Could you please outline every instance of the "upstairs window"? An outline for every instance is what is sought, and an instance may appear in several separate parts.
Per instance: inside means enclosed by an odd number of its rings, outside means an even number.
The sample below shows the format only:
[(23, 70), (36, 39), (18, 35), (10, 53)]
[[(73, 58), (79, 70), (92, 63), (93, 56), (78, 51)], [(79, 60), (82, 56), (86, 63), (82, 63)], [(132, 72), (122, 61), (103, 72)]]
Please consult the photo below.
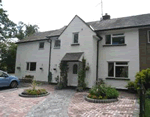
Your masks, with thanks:
[(119, 77), (128, 78), (128, 62), (109, 62), (108, 65), (108, 77)]
[(120, 34), (114, 34), (106, 35), (105, 38), (105, 44), (109, 45), (107, 44), (111, 45), (114, 45), (125, 44), (125, 37), (123, 33), (118, 33)]
[(73, 33), (73, 43), (78, 43), (79, 33)]
[(44, 49), (44, 42), (39, 42), (39, 49)]
[(74, 64), (73, 67), (73, 74), (77, 74), (78, 67), (77, 64)]
[(58, 40), (55, 40), (55, 42), (54, 47), (59, 48), (60, 46), (60, 42), (62, 41)]
[(29, 71), (36, 71), (36, 62), (27, 62), (26, 70)]

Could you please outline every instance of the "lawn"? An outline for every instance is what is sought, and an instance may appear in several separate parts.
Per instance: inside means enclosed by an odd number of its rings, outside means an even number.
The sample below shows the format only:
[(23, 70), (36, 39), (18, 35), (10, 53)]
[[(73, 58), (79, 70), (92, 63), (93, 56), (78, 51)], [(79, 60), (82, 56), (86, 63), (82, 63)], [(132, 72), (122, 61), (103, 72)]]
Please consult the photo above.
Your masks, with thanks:
[(145, 102), (145, 117), (150, 117), (150, 99), (146, 99)]

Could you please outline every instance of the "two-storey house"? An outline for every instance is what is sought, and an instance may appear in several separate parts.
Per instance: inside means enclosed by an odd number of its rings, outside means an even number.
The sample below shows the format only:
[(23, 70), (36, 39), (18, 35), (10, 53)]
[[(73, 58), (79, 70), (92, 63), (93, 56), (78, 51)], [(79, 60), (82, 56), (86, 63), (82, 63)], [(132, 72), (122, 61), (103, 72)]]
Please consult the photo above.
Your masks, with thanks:
[(34, 75), (35, 80), (44, 81), (48, 81), (48, 76), (50, 71), (52, 74), (52, 78), (51, 82), (56, 83), (55, 79), (60, 73), (59, 65), (61, 61), (67, 61), (69, 66), (68, 75), (68, 86), (78, 86), (78, 71), (79, 63), (83, 57), (86, 59), (86, 64), (91, 68), (86, 73), (86, 79), (87, 87), (91, 88), (99, 78), (103, 79), (106, 83), (113, 86), (117, 88), (124, 88), (128, 81), (135, 81), (135, 74), (141, 70), (150, 67), (150, 29), (150, 14), (139, 15), (135, 16), (111, 19), (109, 15), (105, 14), (101, 20), (97, 21), (90, 22), (86, 22), (76, 15), (67, 26), (65, 26), (61, 29), (44, 32), (39, 32), (32, 35), (18, 42), (17, 54), (16, 63), (16, 69), (15, 73), (20, 79), (26, 75)]

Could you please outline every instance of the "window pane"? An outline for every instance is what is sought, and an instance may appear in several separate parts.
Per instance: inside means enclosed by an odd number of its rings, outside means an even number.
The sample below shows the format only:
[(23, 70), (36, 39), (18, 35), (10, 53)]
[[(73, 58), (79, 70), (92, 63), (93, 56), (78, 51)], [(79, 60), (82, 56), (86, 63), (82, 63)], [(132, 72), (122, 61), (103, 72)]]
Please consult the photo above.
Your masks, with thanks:
[(31, 64), (30, 62), (30, 71), (35, 71), (36, 69), (36, 62), (32, 62)]
[(124, 44), (124, 37), (113, 37), (112, 40), (112, 44)]
[(29, 70), (29, 63), (27, 63), (26, 70)]
[(106, 35), (105, 37), (106, 41), (106, 44), (111, 44), (111, 35)]
[(112, 76), (113, 78), (114, 74), (114, 63), (112, 62), (113, 63), (108, 63), (108, 76)]
[(78, 43), (78, 33), (75, 33), (74, 36), (74, 43)]
[(116, 62), (116, 65), (128, 65), (128, 62)]
[(128, 66), (116, 66), (116, 77), (128, 77)]
[(78, 68), (77, 64), (74, 64), (73, 67), (73, 74), (77, 74), (77, 70)]
[(55, 47), (60, 47), (60, 40), (55, 40)]
[(44, 48), (44, 42), (40, 42), (39, 44), (39, 48)]

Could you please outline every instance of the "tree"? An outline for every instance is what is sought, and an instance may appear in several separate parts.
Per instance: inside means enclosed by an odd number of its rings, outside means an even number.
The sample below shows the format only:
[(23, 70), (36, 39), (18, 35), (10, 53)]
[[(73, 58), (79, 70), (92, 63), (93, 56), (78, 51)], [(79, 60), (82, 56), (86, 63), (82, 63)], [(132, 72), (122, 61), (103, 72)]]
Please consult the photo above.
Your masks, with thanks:
[(0, 51), (1, 49), (0, 56), (1, 54), (0, 59), (0, 70), (6, 71), (7, 69), (6, 61), (5, 60), (7, 56), (7, 44), (3, 42), (0, 42)]
[(30, 35), (35, 33), (38, 32), (39, 27), (37, 25), (33, 25), (30, 24), (26, 25), (25, 36), (30, 36)]
[(20, 21), (17, 26), (17, 32), (16, 37), (20, 40), (24, 38), (25, 36), (23, 28), (25, 27), (25, 24), (24, 23)]
[[(8, 11), (6, 11), (2, 8), (0, 8), (0, 39), (1, 40), (5, 41), (6, 39), (10, 38), (15, 37), (16, 31), (16, 24), (7, 17), (9, 16), (5, 13)], [(0, 7), (2, 6), (1, 2), (0, 4)]]
[(5, 59), (6, 64), (7, 68), (7, 72), (12, 73), (16, 72), (15, 71), (16, 55), (17, 47), (18, 46), (14, 43), (9, 42), (9, 43), (8, 47), (9, 45), (7, 52), (7, 57)]
[(14, 73), (15, 71), (15, 65), (16, 57), (17, 45), (15, 43), (9, 42), (1, 42), (0, 46), (1, 52), (0, 66), (0, 70), (6, 71), (10, 73)]
[(16, 37), (20, 40), (22, 40), (22, 39), (35, 33), (38, 32), (39, 27), (37, 25), (33, 25), (29, 24), (27, 25), (22, 22), (19, 22), (17, 26), (17, 33)]

